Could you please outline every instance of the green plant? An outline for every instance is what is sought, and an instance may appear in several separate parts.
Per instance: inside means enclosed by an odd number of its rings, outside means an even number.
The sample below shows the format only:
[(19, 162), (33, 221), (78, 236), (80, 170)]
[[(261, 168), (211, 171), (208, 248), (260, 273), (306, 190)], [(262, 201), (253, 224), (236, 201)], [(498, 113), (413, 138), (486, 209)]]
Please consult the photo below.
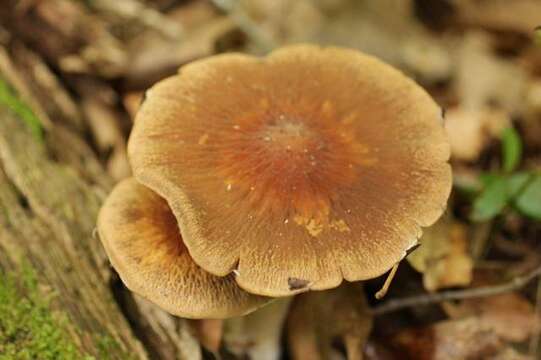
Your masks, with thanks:
[(514, 128), (508, 128), (503, 131), (501, 138), (501, 150), (502, 154), (501, 169), (496, 172), (485, 173), (479, 178), (482, 184), (482, 188), (473, 201), (473, 207), (471, 217), (473, 221), (487, 221), (501, 214), (505, 209), (510, 208), (536, 220), (541, 220), (541, 173), (538, 171), (515, 171), (520, 163), (522, 156), (522, 142), (520, 136)]
[(50, 297), (44, 297), (40, 290), (34, 270), (29, 266), (24, 266), (20, 274), (13, 274), (0, 272), (0, 360), (29, 360), (38, 359), (49, 360), (93, 359), (93, 357), (82, 355), (71, 341), (68, 335), (68, 322), (66, 317), (59, 313), (51, 310), (50, 305)]

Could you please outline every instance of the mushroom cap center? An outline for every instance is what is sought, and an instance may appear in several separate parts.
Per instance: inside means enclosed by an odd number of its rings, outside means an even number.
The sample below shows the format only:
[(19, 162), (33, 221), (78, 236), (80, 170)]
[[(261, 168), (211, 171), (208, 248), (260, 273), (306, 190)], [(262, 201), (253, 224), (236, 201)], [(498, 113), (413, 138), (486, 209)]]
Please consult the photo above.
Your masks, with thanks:
[(282, 142), (289, 146), (302, 143), (308, 137), (313, 135), (311, 129), (301, 122), (292, 118), (288, 118), (284, 115), (280, 115), (277, 121), (272, 121), (264, 128), (263, 133), (266, 141), (277, 142)]
[(318, 133), (301, 121), (286, 117), (285, 115), (280, 115), (277, 122), (271, 121), (266, 125), (262, 127), (261, 134), (258, 138), (264, 140), (260, 145), (263, 151), (268, 151), (268, 155), (274, 157), (276, 161), (286, 161), (285, 167), (290, 166), (296, 167), (301, 164), (296, 164), (291, 162), (305, 162), (309, 160), (312, 166), (316, 165), (315, 158), (315, 151), (325, 148), (325, 142)]
[[(313, 222), (320, 224), (327, 223), (333, 199), (346, 188), (356, 182), (359, 174), (359, 164), (369, 165), (367, 148), (358, 143), (355, 133), (348, 122), (343, 122), (320, 109), (297, 109), (293, 111), (269, 112), (248, 114), (234, 121), (233, 132), (226, 144), (222, 147), (222, 159), (219, 168), (225, 180), (225, 186), (228, 191), (242, 198), (248, 198), (251, 209), (257, 213), (272, 213), (304, 223)], [(323, 108), (328, 111), (329, 104), (325, 104)]]

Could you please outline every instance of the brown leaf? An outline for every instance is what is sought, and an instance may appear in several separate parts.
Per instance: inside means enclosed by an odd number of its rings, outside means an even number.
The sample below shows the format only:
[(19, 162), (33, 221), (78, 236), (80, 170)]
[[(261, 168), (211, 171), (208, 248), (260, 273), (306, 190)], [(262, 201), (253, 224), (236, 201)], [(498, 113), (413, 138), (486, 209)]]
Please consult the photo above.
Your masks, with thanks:
[(541, 147), (541, 80), (537, 79), (529, 84), (526, 100), (526, 107), (524, 116), (519, 119), (521, 127), (524, 129), (523, 134), (526, 144), (537, 147)]
[(425, 288), (429, 291), (434, 291), (442, 288), (469, 285), (472, 279), (472, 273), (473, 263), (470, 256), (467, 251), (468, 243), (465, 226), (446, 217), (441, 219), (434, 225), (424, 230), (424, 233), (420, 240), (421, 246), (407, 257), (408, 262), (418, 271), (423, 273), (423, 283)]
[(469, 31), (462, 41), (457, 56), (457, 69), (455, 87), (461, 106), (468, 111), (477, 111), (490, 104), (495, 104), (510, 114), (514, 114), (522, 108), (526, 90), (527, 73), (515, 62), (496, 56), (492, 48), (493, 38), (487, 33), (479, 31)]
[(533, 306), (523, 297), (515, 292), (491, 297), (465, 300), (459, 305), (448, 303), (442, 304), (452, 319), (423, 327), (401, 331), (391, 339), (392, 346), (407, 358), (422, 360), (491, 359), (527, 359), (529, 358), (513, 351), (508, 347), (513, 343), (519, 343), (525, 341), (536, 332), (540, 323)]
[(216, 52), (216, 44), (219, 39), (235, 29), (234, 23), (231, 19), (216, 12), (211, 3), (206, 1), (193, 1), (177, 8), (168, 15), (169, 21), (182, 27), (183, 31), (182, 39), (167, 38), (158, 33), (151, 31), (145, 32), (133, 38), (128, 45), (131, 61), (126, 71), (125, 86), (132, 88), (144, 89), (166, 76), (174, 74), (181, 65), (199, 58), (212, 55)]
[(533, 36), (533, 29), (540, 24), (541, 4), (538, 0), (515, 0), (511, 1), (505, 0), (487, 0), (483, 1), (461, 0), (455, 0), (454, 3), (462, 20), (469, 24), (478, 25), (486, 28), (504, 31), (512, 31), (521, 33), (527, 36)]
[(309, 42), (327, 45), (337, 45), (355, 48), (379, 57), (387, 62), (418, 75), (423, 81), (432, 82), (448, 78), (451, 72), (451, 61), (448, 50), (443, 46), (441, 37), (434, 36), (422, 26), (415, 16), (413, 1), (395, 0), (364, 1), (356, 0), (299, 0), (295, 1), (281, 0), (270, 1), (260, 0), (242, 0), (238, 11), (244, 10), (260, 31), (270, 38), (274, 44), (280, 45), (298, 42)]
[(475, 317), (479, 323), (491, 329), (491, 331), (505, 341), (516, 342), (521, 342), (526, 340), (533, 334), (534, 334), (540, 325), (540, 319), (536, 316), (534, 307), (521, 295), (517, 293), (509, 293), (490, 297), (465, 300), (459, 305), (445, 304), (444, 307), (452, 318), (467, 317)]
[(510, 125), (509, 115), (505, 112), (501, 110), (484, 107), (474, 110), (468, 110), (461, 107), (449, 109), (446, 114), (445, 128), (449, 138), (453, 160), (464, 161), (474, 161), (478, 159), (481, 153), (489, 144), (492, 139), (499, 137), (502, 130)]
[(488, 359), (495, 355), (503, 345), (503, 340), (496, 335), (486, 324), (481, 323), (474, 317), (457, 320), (444, 321), (433, 325), (421, 328), (405, 330), (394, 336), (391, 342), (403, 359), (428, 360), (484, 359)]

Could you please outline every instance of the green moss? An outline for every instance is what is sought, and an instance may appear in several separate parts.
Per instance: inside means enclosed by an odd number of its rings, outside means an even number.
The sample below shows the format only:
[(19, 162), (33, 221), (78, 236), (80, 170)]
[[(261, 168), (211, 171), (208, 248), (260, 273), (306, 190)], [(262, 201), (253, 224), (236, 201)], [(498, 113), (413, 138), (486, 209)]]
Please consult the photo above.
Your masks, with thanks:
[(0, 77), (0, 105), (5, 106), (12, 111), (22, 120), (27, 124), (33, 134), (38, 140), (42, 140), (43, 136), (43, 132), (40, 120), (33, 112), (30, 107), (23, 102), (15, 93), (11, 88), (7, 82)]
[(541, 46), (541, 26), (539, 26), (534, 29), (534, 42), (537, 46)]
[[(117, 341), (110, 336), (106, 335), (102, 335), (97, 338), (96, 342), (98, 351), (98, 359), (103, 359), (107, 360), (110, 359), (111, 350), (120, 351), (120, 346)], [(123, 357), (124, 359), (129, 360), (135, 359), (136, 357), (125, 354)]]
[(56, 313), (52, 312), (49, 306), (51, 299), (46, 297), (39, 291), (36, 276), (32, 269), (27, 265), (19, 276), (0, 272), (0, 360), (49, 360), (93, 359), (92, 357), (81, 354), (77, 348), (70, 340), (66, 329), (67, 319)]

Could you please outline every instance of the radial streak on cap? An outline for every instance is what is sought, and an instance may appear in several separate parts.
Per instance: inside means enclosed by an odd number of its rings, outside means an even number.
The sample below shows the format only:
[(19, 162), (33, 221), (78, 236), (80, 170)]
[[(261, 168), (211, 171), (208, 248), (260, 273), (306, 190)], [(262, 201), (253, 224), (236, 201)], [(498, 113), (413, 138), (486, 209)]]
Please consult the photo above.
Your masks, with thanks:
[(263, 59), (237, 54), (220, 55), (188, 64), (176, 75), (159, 83), (151, 89), (137, 117), (129, 144), (129, 154), (136, 178), (166, 198), (177, 217), (187, 248), (197, 264), (216, 275), (225, 275), (237, 268), (239, 285), (250, 292), (272, 296), (284, 296), (309, 289), (325, 289), (337, 286), (343, 279), (353, 281), (376, 277), (391, 268), (419, 238), (421, 226), (430, 226), (443, 213), (451, 186), (448, 144), (442, 127), (440, 109), (424, 90), (398, 71), (372, 57), (347, 49), (297, 45), (278, 50)]
[(99, 213), (98, 228), (101, 240), (113, 265), (128, 288), (160, 306), (169, 312), (179, 316), (193, 318), (223, 318), (245, 314), (264, 304), (268, 299), (246, 293), (238, 287), (232, 275), (225, 277), (217, 277), (206, 272), (197, 266), (190, 257), (179, 233), (176, 220), (165, 201), (149, 189), (139, 184), (134, 179), (128, 179), (116, 186)]

